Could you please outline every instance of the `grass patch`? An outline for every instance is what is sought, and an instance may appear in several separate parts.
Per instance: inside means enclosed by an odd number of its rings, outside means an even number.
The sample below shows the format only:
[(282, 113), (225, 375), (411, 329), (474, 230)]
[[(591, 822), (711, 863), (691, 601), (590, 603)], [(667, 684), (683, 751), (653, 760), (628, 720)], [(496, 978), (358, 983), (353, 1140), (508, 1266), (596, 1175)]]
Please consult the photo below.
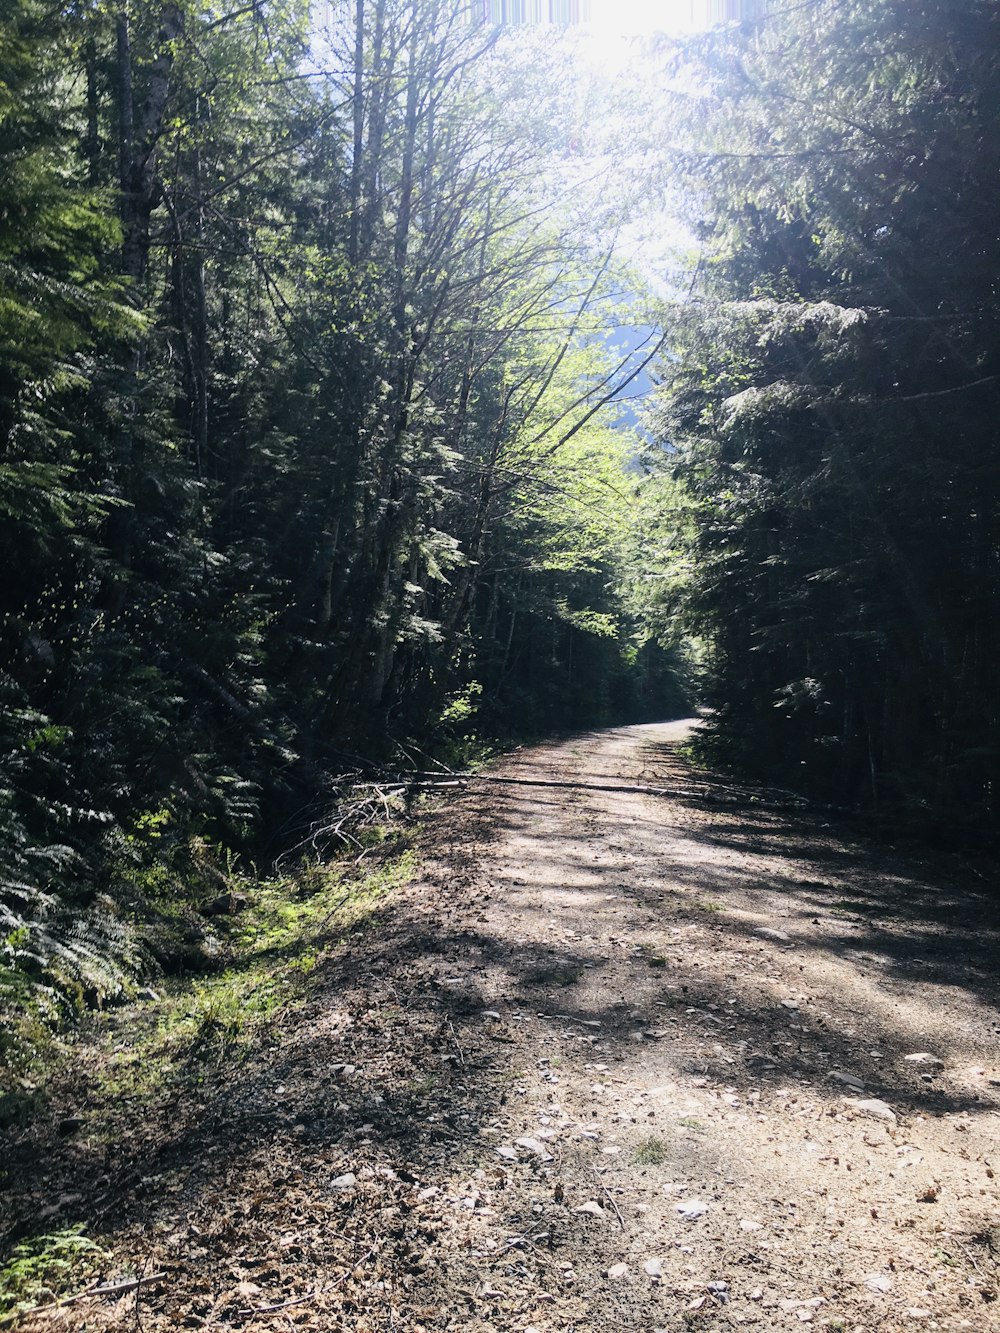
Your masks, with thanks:
[(663, 951), (664, 945), (647, 940), (637, 944), (633, 956), (644, 962), (651, 968), (662, 968), (668, 965), (669, 959)]
[[(102, 1146), (125, 1144), (145, 1122), (154, 1123), (182, 1098), (191, 1098), (197, 1108), (206, 1092), (212, 1096), (232, 1078), (245, 1078), (279, 1041), (288, 1018), (317, 995), (322, 965), (342, 942), (358, 933), (377, 929), (380, 914), (388, 916), (387, 897), (414, 877), (418, 857), (398, 833), (392, 831), (357, 858), (356, 849), (344, 860), (306, 865), (279, 877), (264, 880), (230, 867), (226, 886), (234, 901), (226, 910), (205, 915), (222, 945), (217, 971), (160, 976), (143, 999), (88, 1017), (85, 1033), (51, 1045), (34, 1081), (22, 1076), (0, 1108), (12, 1121), (28, 1121), (46, 1111), (46, 1082), (58, 1089), (58, 1105), (82, 1095), (86, 1112), (80, 1131), (91, 1154)], [(83, 1226), (38, 1234), (4, 1255), (0, 1269), (0, 1329), (39, 1306), (49, 1305), (84, 1289), (109, 1265), (110, 1255), (83, 1233)], [(0, 1166), (0, 1191), (10, 1184)], [(179, 913), (177, 918), (185, 928), (190, 916)]]
[(377, 911), (387, 895), (413, 878), (416, 854), (397, 839), (387, 838), (363, 866), (350, 861), (308, 864), (285, 876), (264, 881), (241, 875), (238, 888), (247, 905), (237, 916), (224, 918), (219, 927), (226, 932), (224, 968), (213, 975), (171, 980), (158, 1000), (106, 1015), (100, 1024), (111, 1050), (99, 1063), (95, 1082), (100, 1096), (137, 1107), (182, 1084), (200, 1082), (207, 1074), (250, 1057), (275, 1041), (281, 1021), (308, 999), (315, 973), (326, 953), (356, 931), (377, 921)]
[(260, 883), (248, 890), (252, 907), (240, 917), (231, 940), (237, 952), (247, 964), (302, 957), (304, 949), (317, 949), (338, 941), (369, 918), (381, 899), (413, 878), (416, 857), (412, 849), (397, 850), (388, 840), (378, 848), (380, 858), (358, 868), (350, 863), (309, 864), (291, 876)]
[(662, 1164), (666, 1159), (666, 1146), (662, 1139), (655, 1136), (650, 1136), (642, 1141), (637, 1147), (633, 1156), (634, 1164), (642, 1166), (653, 1166)]
[(9, 1260), (0, 1270), (0, 1326), (8, 1326), (21, 1315), (40, 1305), (57, 1301), (83, 1284), (86, 1279), (94, 1276), (107, 1254), (101, 1247), (83, 1235), (81, 1226), (58, 1232), (41, 1235), (20, 1244), (15, 1248)]
[(439, 1085), (440, 1077), (436, 1072), (428, 1072), (416, 1076), (410, 1080), (407, 1086), (407, 1090), (415, 1101), (426, 1101)]

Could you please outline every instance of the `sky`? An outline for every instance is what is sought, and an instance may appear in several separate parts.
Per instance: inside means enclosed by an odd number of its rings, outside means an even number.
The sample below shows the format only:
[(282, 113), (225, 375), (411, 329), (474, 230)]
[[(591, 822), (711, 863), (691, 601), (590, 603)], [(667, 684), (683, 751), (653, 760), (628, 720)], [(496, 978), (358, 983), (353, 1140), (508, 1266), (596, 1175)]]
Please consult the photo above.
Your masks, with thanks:
[(694, 28), (692, 0), (591, 0), (591, 26), (595, 31), (625, 35), (648, 34), (655, 31), (672, 33), (691, 32)]
[[(687, 0), (591, 0), (591, 21), (588, 25), (588, 40), (576, 49), (586, 63), (610, 76), (620, 75), (627, 68), (643, 60), (642, 48), (628, 39), (659, 33), (677, 36), (703, 29), (707, 20), (708, 5)], [(664, 272), (667, 262), (665, 251), (677, 262), (673, 252), (693, 244), (693, 239), (679, 224), (664, 217), (661, 221), (659, 243), (653, 244), (641, 234), (644, 230), (641, 221), (636, 234), (630, 236), (628, 227), (620, 239), (623, 252), (629, 252), (654, 291), (677, 295)], [(653, 387), (649, 372), (644, 371), (622, 392), (620, 409), (624, 423), (641, 430), (640, 405)], [(655, 335), (655, 330), (648, 326), (621, 325), (605, 341), (621, 355), (630, 351), (641, 357), (649, 348), (643, 341)]]

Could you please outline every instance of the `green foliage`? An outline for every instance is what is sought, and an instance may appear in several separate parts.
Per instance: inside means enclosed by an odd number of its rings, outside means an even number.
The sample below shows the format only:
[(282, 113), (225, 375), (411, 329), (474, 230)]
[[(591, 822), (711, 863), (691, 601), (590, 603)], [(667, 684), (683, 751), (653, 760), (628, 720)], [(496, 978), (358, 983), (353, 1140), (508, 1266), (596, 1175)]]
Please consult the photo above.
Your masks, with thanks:
[(706, 96), (677, 102), (681, 170), (690, 195), (689, 222), (704, 242), (693, 300), (669, 314), (678, 358), (667, 366), (657, 433), (675, 449), (675, 471), (691, 498), (687, 558), (692, 578), (679, 603), (687, 624), (710, 644), (716, 725), (705, 735), (716, 751), (833, 799), (985, 832), (994, 825), (1000, 742), (992, 661), (996, 658), (998, 506), (994, 454), (996, 311), (985, 297), (998, 256), (990, 209), (997, 154), (997, 13), (977, 0), (912, 5), (852, 0), (775, 13), (752, 33), (718, 33), (689, 46), (681, 84), (706, 88)]
[(101, 1247), (82, 1234), (82, 1226), (59, 1232), (37, 1236), (16, 1246), (7, 1262), (0, 1271), (0, 1321), (6, 1323), (40, 1305), (52, 1302), (67, 1294), (84, 1279), (98, 1271), (106, 1253)]
[[(231, 944), (198, 913), (236, 875), (224, 849), (272, 861), (337, 794), (342, 771), (392, 754), (399, 741), (467, 763), (482, 757), (494, 737), (670, 709), (680, 671), (626, 590), (637, 439), (594, 410), (623, 371), (605, 353), (602, 307), (614, 293), (613, 265), (546, 200), (548, 172), (572, 138), (573, 90), (557, 77), (541, 92), (531, 50), (460, 23), (436, 0), (374, 0), (354, 33), (355, 6), (332, 5), (326, 28), (303, 0), (251, 8), (148, 3), (49, 10), (34, 0), (16, 0), (0, 18), (0, 556), (19, 575), (0, 588), (0, 998), (5, 1024), (0, 1057), (15, 1065), (59, 1022), (125, 992), (151, 967), (224, 971)], [(205, 1029), (229, 1028), (224, 1004)]]
[[(168, 1087), (202, 1080), (242, 1061), (252, 1061), (273, 1037), (277, 1023), (309, 997), (311, 976), (321, 967), (326, 951), (354, 932), (373, 926), (386, 896), (410, 881), (415, 871), (415, 854), (388, 829), (380, 842), (373, 832), (371, 854), (356, 866), (354, 856), (337, 861), (305, 863), (287, 875), (265, 881), (252, 872), (232, 876), (232, 885), (246, 902), (243, 911), (219, 924), (225, 940), (224, 966), (208, 976), (191, 975), (168, 981), (160, 998), (104, 1017), (102, 1030), (111, 1049), (101, 1075), (103, 1093), (137, 1110)], [(128, 1041), (122, 1044), (118, 1024), (127, 1029)]]
[(658, 1136), (649, 1136), (637, 1145), (633, 1157), (635, 1164), (640, 1166), (661, 1165), (667, 1158), (666, 1144)]

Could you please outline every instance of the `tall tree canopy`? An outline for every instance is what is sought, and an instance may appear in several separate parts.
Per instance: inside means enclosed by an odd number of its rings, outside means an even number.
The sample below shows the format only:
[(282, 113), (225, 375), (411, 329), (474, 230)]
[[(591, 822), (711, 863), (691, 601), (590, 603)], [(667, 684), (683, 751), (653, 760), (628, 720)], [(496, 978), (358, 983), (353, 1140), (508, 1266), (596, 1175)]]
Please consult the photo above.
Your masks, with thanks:
[(668, 163), (689, 201), (688, 221), (703, 245), (692, 301), (669, 312), (675, 357), (665, 368), (659, 426), (694, 502), (695, 530), (688, 612), (712, 645), (718, 742), (745, 761), (840, 799), (911, 810), (986, 830), (995, 822), (1000, 759), (1000, 718), (994, 668), (999, 649), (1000, 535), (996, 423), (1000, 397), (997, 286), (1000, 258), (996, 219), (1000, 141), (1000, 15), (990, 2), (820, 0), (803, 6), (775, 7), (764, 21), (724, 31), (690, 45), (673, 69), (675, 119)]

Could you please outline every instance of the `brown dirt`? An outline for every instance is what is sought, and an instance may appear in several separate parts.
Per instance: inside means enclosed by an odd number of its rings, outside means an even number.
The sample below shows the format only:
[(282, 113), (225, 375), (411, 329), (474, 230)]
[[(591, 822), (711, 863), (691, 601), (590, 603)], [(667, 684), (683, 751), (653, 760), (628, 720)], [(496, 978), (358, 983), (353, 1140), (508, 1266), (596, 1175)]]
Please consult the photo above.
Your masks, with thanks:
[[(36, 1329), (317, 1329), (372, 1333), (467, 1330), (484, 1333), (825, 1328), (851, 1330), (995, 1330), (1000, 1221), (995, 1170), (1000, 1169), (996, 886), (960, 859), (869, 846), (770, 791), (730, 785), (692, 768), (676, 754), (687, 723), (610, 730), (515, 753), (493, 772), (576, 787), (473, 785), (429, 817), (421, 878), (394, 898), (380, 928), (330, 947), (314, 997), (254, 1060), (130, 1122), (121, 1107), (119, 1141), (101, 1146), (87, 1131), (59, 1144), (37, 1127), (16, 1138), (7, 1157), (23, 1175), (31, 1152), (46, 1154), (13, 1215), (84, 1218), (114, 1254), (114, 1272), (166, 1275), (116, 1300), (91, 1298), (24, 1323)], [(669, 787), (667, 798), (613, 789), (636, 784)], [(941, 1059), (941, 1071), (904, 1058), (923, 1051)]]

